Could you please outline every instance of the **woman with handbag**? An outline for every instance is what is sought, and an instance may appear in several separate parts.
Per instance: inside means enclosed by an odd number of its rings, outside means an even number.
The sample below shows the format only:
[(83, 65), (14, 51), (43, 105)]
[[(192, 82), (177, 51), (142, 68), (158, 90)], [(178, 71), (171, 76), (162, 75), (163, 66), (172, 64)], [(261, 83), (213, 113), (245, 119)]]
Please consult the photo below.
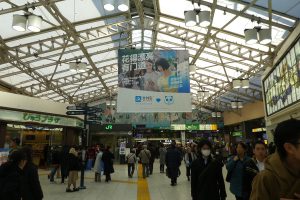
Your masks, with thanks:
[(225, 185), (222, 172), (222, 164), (220, 161), (213, 158), (211, 153), (212, 151), (212, 144), (207, 140), (202, 140), (198, 145), (198, 149), (199, 155), (197, 159), (192, 163), (191, 168), (191, 194), (193, 200), (226, 200), (226, 194)]
[(246, 157), (247, 146), (243, 142), (239, 142), (236, 149), (237, 153), (237, 155), (231, 157), (226, 165), (228, 172), (226, 179), (227, 182), (230, 182), (230, 191), (235, 195), (236, 199), (237, 200), (243, 200), (242, 193), (243, 178), (244, 164), (251, 159), (247, 155)]

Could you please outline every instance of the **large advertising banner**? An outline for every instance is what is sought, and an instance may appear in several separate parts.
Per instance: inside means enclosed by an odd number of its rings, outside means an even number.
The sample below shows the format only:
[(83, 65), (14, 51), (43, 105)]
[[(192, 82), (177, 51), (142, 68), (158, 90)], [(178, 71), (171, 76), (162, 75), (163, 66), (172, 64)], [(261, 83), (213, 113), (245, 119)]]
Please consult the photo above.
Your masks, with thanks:
[(154, 50), (124, 49), (120, 49), (118, 53), (118, 86), (119, 86), (117, 102), (117, 112), (122, 112), (126, 113), (131, 112), (139, 113), (154, 112), (191, 112), (192, 108), (191, 107), (190, 84), (189, 74), (188, 51), (184, 50)]

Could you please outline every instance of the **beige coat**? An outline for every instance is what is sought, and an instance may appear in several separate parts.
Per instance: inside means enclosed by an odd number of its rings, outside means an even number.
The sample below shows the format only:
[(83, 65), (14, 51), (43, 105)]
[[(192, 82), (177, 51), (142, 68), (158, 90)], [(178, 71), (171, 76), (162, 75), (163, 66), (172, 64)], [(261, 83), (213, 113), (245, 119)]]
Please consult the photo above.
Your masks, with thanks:
[(265, 165), (265, 170), (259, 173), (255, 178), (252, 185), (252, 191), (251, 195), (250, 200), (278, 200), (282, 198), (291, 199), (299, 199), (294, 196), (295, 192), (296, 193), (300, 194), (300, 174), (288, 168), (281, 160), (278, 153), (274, 153), (274, 154), (267, 158)]

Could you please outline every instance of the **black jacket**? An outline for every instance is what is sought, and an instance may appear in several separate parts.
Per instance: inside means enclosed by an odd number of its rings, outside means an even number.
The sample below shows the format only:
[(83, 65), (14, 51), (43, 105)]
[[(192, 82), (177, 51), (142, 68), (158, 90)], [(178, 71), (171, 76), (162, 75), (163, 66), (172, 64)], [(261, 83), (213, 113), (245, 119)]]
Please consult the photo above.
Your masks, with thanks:
[(103, 154), (102, 156), (102, 160), (104, 164), (104, 174), (107, 174), (114, 173), (113, 162), (114, 156), (110, 151), (106, 150)]
[(210, 157), (208, 159), (206, 164), (205, 165), (205, 161), (201, 156), (194, 161), (193, 162), (191, 168), (191, 191), (192, 199), (195, 200), (223, 200), (226, 198), (226, 194), (225, 185), (222, 172), (222, 163)]
[(0, 200), (21, 200), (21, 182), (22, 170), (15, 164), (10, 163), (12, 162), (8, 162), (1, 165), (0, 170)]
[(73, 154), (69, 153), (68, 156), (68, 162), (67, 167), (68, 171), (80, 171), (81, 169), (81, 164), (79, 158)]
[(40, 183), (38, 173), (37, 167), (32, 163), (30, 162), (28, 162), (24, 168), (23, 170), (23, 174), (21, 178), (21, 190), (22, 200), (39, 200), (43, 199), (43, 194)]
[(180, 151), (176, 148), (172, 147), (167, 149), (166, 158), (166, 166), (169, 168), (179, 168), (182, 159)]
[(259, 170), (256, 164), (257, 162), (257, 161), (253, 159), (249, 159), (244, 165), (243, 172), (243, 180), (242, 195), (244, 200), (248, 200), (250, 199), (250, 195), (252, 190), (252, 184), (253, 180), (255, 177), (259, 172)]

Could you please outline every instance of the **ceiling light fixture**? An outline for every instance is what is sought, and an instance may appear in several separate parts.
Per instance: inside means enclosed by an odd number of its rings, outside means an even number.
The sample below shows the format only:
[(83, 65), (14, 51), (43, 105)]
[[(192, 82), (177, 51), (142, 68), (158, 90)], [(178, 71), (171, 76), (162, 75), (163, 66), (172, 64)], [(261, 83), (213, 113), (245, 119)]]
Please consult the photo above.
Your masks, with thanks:
[(79, 61), (78, 59), (76, 62), (71, 62), (69, 63), (69, 67), (70, 71), (75, 72), (85, 72), (87, 68), (87, 63)]
[(42, 25), (43, 18), (40, 16), (32, 14), (27, 14), (27, 13), (24, 15), (13, 15), (13, 17), (12, 28), (17, 31), (22, 32), (26, 31), (26, 27), (27, 25), (27, 29), (33, 32), (40, 32)]
[(114, 4), (114, 0), (103, 0), (103, 5), (105, 10), (109, 11), (113, 11), (115, 9)]
[(40, 32), (42, 24), (43, 19), (42, 18), (41, 16), (33, 15), (34, 14), (28, 16), (28, 22), (27, 26), (28, 30), (32, 31), (33, 32)]
[(200, 11), (198, 15), (199, 19), (199, 25), (202, 27), (208, 27), (210, 24), (211, 20), (210, 11)]
[(243, 103), (240, 101), (236, 101), (238, 100), (234, 101), (231, 101), (231, 108), (236, 109), (244, 108), (243, 107)]
[(199, 92), (198, 90), (198, 95), (200, 98), (204, 98), (209, 96), (209, 91), (205, 90), (200, 90)]
[(259, 29), (258, 32), (259, 38), (259, 42), (262, 44), (268, 44), (272, 42), (271, 29)]
[(245, 42), (250, 45), (254, 44), (258, 42), (257, 29), (255, 28), (251, 29), (246, 29), (244, 30), (245, 38)]
[(118, 5), (119, 3), (118, 7), (118, 11), (119, 10), (123, 12), (125, 12), (129, 10), (129, 0), (118, 0)]
[(12, 28), (17, 31), (22, 32), (26, 31), (27, 17), (28, 16), (22, 15), (13, 15), (13, 17)]
[(185, 24), (187, 27), (191, 27), (196, 25), (197, 23), (197, 19), (196, 12), (193, 10), (189, 10), (191, 11), (186, 11), (184, 12), (185, 20)]
[(245, 88), (243, 89), (248, 88), (250, 87), (250, 83), (249, 79), (233, 79), (232, 81), (232, 85), (234, 89)]

